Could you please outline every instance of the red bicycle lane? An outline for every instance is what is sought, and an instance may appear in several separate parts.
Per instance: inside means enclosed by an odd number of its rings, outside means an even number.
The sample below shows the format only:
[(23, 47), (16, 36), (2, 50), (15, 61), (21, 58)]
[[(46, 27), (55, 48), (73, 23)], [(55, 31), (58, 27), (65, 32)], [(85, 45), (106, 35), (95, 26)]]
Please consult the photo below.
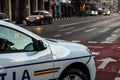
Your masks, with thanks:
[(120, 68), (120, 38), (118, 38), (118, 39), (111, 43), (97, 43), (89, 42), (85, 43), (87, 42), (82, 42), (82, 44), (86, 45), (90, 49), (93, 54), (94, 56), (95, 54), (94, 60), (95, 58), (96, 69), (97, 73), (96, 74), (96, 79), (94, 80), (120, 80), (120, 72), (119, 74)]

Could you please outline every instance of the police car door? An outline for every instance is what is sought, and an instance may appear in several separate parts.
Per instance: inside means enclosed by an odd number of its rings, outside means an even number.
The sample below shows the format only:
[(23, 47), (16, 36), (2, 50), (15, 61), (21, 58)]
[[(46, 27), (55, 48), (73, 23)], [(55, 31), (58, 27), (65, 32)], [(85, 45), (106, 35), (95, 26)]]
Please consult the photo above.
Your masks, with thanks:
[(51, 71), (53, 68), (52, 58), (51, 56), (49, 47), (46, 44), (46, 47), (42, 47), (41, 51), (40, 48), (40, 46), (37, 46), (41, 44), (42, 46), (42, 41), (38, 41), (29, 36), (11, 28), (5, 27), (0, 25), (0, 80), (47, 80), (52, 79), (53, 75), (53, 72)]

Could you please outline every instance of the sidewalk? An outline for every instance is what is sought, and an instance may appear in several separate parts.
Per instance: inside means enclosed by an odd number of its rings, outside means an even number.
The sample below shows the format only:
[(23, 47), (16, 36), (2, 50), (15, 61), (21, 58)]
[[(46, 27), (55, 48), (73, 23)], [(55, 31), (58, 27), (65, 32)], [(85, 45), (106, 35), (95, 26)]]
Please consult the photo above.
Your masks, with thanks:
[[(76, 20), (81, 18), (78, 17), (65, 17), (61, 18), (53, 18), (53, 24), (55, 22), (68, 20)], [(26, 25), (26, 21), (24, 19), (23, 24), (16, 24), (20, 26), (25, 26)], [(12, 21), (12, 22), (14, 25), (16, 21)]]

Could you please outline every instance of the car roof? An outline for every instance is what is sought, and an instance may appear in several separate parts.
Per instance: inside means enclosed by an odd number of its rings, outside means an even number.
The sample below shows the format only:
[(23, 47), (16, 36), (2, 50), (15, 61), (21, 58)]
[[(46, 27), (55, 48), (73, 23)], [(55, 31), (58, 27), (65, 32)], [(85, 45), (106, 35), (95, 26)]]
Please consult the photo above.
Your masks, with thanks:
[(49, 13), (49, 11), (43, 10), (37, 10), (33, 12), (40, 12)]

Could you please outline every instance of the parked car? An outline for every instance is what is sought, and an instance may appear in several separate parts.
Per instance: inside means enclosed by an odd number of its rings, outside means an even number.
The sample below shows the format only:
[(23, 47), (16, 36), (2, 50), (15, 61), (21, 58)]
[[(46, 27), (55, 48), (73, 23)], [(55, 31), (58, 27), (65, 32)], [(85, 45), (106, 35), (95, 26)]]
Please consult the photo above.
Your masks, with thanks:
[(91, 15), (96, 15), (94, 16), (98, 15), (98, 11), (96, 10), (97, 11), (92, 10), (91, 13)]
[(110, 15), (111, 14), (110, 10), (106, 9), (103, 11), (104, 16), (105, 15)]
[(102, 15), (103, 13), (103, 9), (102, 8), (98, 8), (97, 10), (99, 15)]
[(98, 15), (98, 11), (96, 10), (89, 10), (88, 13), (90, 16), (97, 16)]
[(27, 25), (36, 24), (43, 24), (47, 23), (51, 24), (52, 22), (52, 16), (48, 11), (44, 10), (40, 10), (36, 11), (33, 13), (34, 14), (27, 17), (26, 18), (26, 23)]
[(117, 12), (120, 14), (120, 11)]
[(5, 21), (10, 22), (10, 19), (9, 19), (7, 14), (5, 13), (0, 13), (0, 20), (4, 20)]
[(98, 11), (96, 10), (92, 10), (88, 9), (86, 12), (86, 15), (89, 16), (97, 16), (98, 15)]
[(47, 39), (41, 37), (25, 29), (14, 24), (10, 23), (0, 20), (0, 72), (1, 80), (95, 80), (96, 70), (94, 60), (92, 55), (89, 49), (85, 46), (81, 44), (64, 41), (63, 40)]

